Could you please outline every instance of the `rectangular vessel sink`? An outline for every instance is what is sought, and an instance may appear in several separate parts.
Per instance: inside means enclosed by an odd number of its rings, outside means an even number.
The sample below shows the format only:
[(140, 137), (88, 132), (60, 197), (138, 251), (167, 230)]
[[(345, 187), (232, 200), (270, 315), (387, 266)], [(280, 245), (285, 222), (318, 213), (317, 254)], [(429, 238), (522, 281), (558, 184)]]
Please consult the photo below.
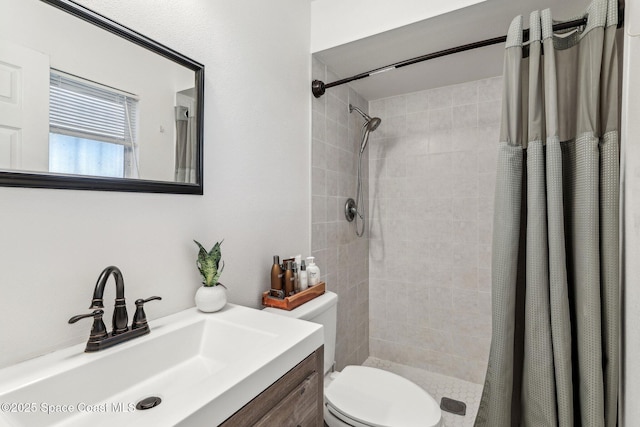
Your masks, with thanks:
[[(207, 314), (191, 309), (150, 322), (151, 334), (96, 353), (84, 353), (84, 343), (64, 349), (0, 370), (0, 403), (5, 405), (0, 413), (0, 425), (37, 427), (58, 426), (188, 425), (205, 411), (209, 425), (216, 425), (222, 422), (317, 348), (323, 344), (322, 326), (228, 303), (221, 312)], [(151, 396), (158, 396), (163, 400), (158, 406), (147, 410), (135, 410), (136, 402)]]

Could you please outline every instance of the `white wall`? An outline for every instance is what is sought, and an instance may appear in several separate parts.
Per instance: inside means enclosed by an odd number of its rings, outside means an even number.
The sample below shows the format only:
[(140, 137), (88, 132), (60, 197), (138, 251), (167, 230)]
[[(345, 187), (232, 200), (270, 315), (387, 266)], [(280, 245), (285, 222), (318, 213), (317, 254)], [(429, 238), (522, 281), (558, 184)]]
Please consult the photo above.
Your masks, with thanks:
[(368, 0), (316, 0), (311, 3), (312, 16), (311, 33), (311, 52), (313, 53), (351, 42), (436, 16), (482, 2), (487, 0), (458, 0), (438, 1), (410, 0), (380, 1), (376, 2)]
[[(294, 0), (195, 1), (119, 0), (84, 0), (80, 2), (206, 65), (204, 138), (205, 142), (204, 196), (189, 196), (36, 189), (0, 188), (0, 288), (0, 367), (87, 339), (91, 322), (67, 325), (69, 316), (87, 312), (96, 278), (104, 267), (114, 264), (123, 270), (131, 319), (134, 299), (159, 294), (164, 300), (151, 302), (145, 311), (151, 320), (193, 306), (193, 296), (200, 282), (195, 266), (196, 247), (192, 239), (211, 245), (224, 237), (222, 251), (226, 266), (221, 280), (228, 288), (229, 301), (258, 308), (261, 292), (267, 288), (272, 254), (308, 253), (310, 248), (309, 187), (310, 105), (309, 2)], [(112, 285), (104, 295), (109, 307), (115, 292)], [(106, 319), (110, 319), (111, 309), (107, 308)]]
[(622, 265), (623, 291), (622, 371), (621, 426), (636, 426), (640, 417), (640, 407), (637, 403), (640, 399), (640, 365), (638, 361), (640, 354), (640, 334), (637, 326), (640, 322), (640, 268), (637, 263), (640, 258), (640, 146), (638, 142), (640, 138), (640, 89), (640, 5), (637, 0), (626, 0), (625, 23), (623, 82), (622, 143), (622, 194), (623, 230), (622, 249), (623, 261)]

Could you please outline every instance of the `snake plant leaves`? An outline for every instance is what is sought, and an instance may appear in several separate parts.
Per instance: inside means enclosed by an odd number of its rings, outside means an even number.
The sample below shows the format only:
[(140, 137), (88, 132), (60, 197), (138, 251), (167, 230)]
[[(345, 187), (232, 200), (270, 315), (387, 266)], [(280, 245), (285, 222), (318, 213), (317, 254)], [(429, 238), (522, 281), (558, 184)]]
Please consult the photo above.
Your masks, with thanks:
[(224, 261), (222, 262), (222, 266), (220, 269), (221, 251), (221, 247), (222, 241), (216, 243), (209, 252), (199, 242), (194, 240), (194, 242), (198, 245), (199, 249), (196, 265), (203, 279), (204, 286), (214, 286), (218, 284), (217, 282), (224, 268)]

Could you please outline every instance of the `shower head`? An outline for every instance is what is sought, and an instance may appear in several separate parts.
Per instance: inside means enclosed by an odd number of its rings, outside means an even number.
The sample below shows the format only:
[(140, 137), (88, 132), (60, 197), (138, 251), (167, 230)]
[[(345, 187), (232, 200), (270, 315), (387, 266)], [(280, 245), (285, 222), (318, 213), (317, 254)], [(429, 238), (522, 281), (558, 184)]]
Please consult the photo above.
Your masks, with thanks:
[(380, 124), (381, 123), (381, 119), (377, 117), (371, 117), (367, 114), (357, 107), (349, 104), (349, 109), (350, 113), (356, 111), (365, 119), (366, 123), (365, 122), (366, 129), (370, 132), (375, 131)]
[(375, 131), (381, 123), (381, 119), (377, 117), (372, 117), (367, 123), (367, 127), (370, 132), (373, 131)]
[(378, 128), (381, 123), (381, 119), (377, 117), (371, 117), (367, 114), (357, 107), (349, 103), (349, 109), (350, 113), (356, 111), (365, 119), (365, 123), (363, 124), (362, 131), (363, 132), (361, 145), (360, 148), (360, 154), (362, 154), (367, 145), (369, 133), (374, 131)]

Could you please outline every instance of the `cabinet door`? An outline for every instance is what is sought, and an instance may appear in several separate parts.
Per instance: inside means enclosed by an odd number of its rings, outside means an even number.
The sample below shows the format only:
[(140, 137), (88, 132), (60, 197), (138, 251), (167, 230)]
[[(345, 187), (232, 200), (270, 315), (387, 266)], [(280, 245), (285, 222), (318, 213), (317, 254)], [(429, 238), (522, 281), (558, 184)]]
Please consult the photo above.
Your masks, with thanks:
[[(292, 426), (309, 426), (318, 427), (323, 426), (323, 385), (324, 349), (322, 345), (313, 353), (224, 422), (220, 427), (244, 427), (258, 425), (271, 427)], [(312, 402), (312, 416), (307, 413), (307, 402)], [(288, 415), (282, 418), (276, 415), (281, 412)]]
[(275, 426), (288, 427), (315, 427), (318, 425), (317, 400), (323, 398), (318, 393), (318, 374), (314, 373), (307, 378), (255, 424), (255, 427), (271, 427)]

